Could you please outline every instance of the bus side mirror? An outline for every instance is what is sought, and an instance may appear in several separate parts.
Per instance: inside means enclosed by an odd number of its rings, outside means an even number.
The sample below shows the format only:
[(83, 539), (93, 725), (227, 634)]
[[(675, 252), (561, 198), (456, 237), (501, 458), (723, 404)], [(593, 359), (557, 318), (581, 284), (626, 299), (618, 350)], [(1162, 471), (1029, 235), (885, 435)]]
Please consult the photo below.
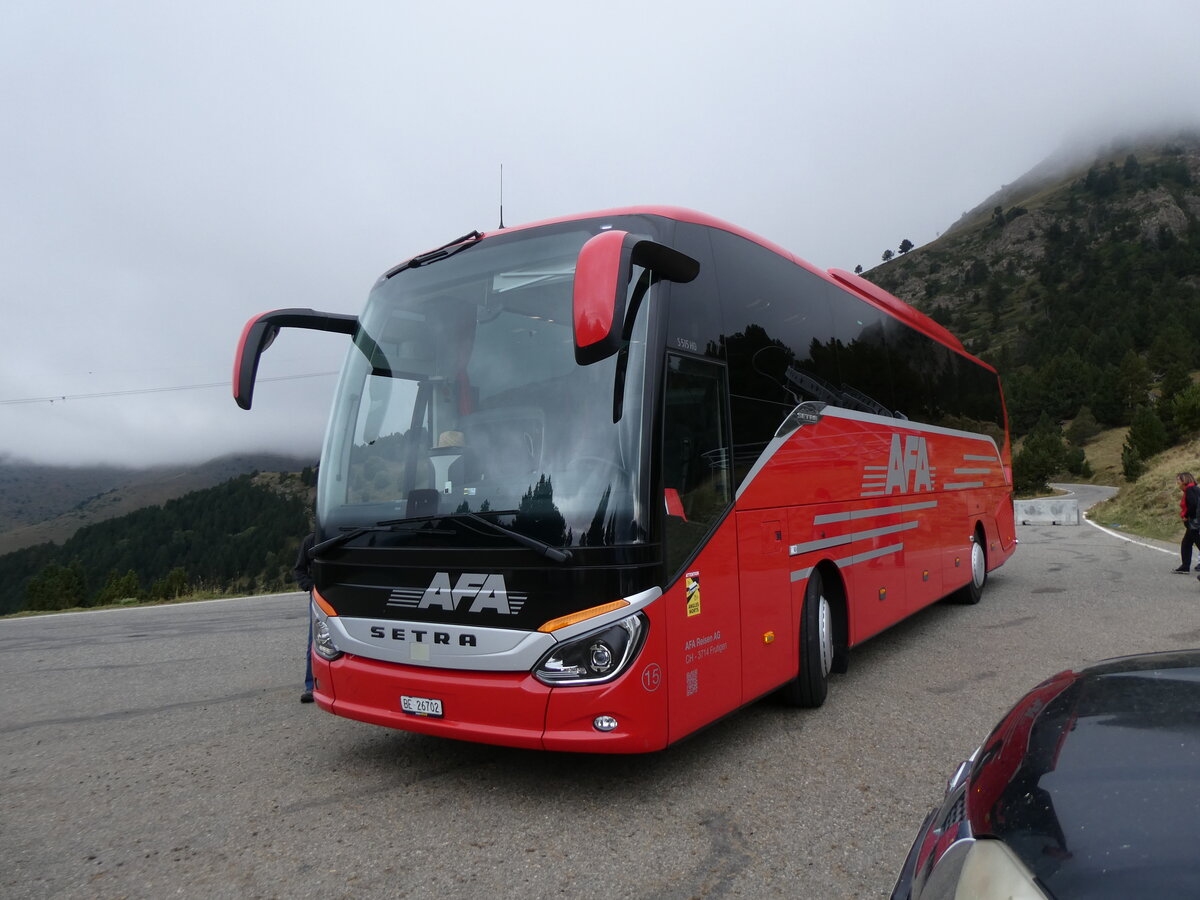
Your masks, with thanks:
[(242, 409), (250, 409), (258, 366), (261, 355), (272, 343), (282, 327), (294, 327), (353, 335), (359, 321), (356, 316), (320, 312), (309, 309), (285, 309), (265, 313), (249, 320), (243, 330), (234, 362), (233, 375), (233, 397)]
[(592, 237), (582, 247), (577, 260), (573, 288), (573, 321), (575, 358), (578, 365), (590, 365), (614, 354), (621, 348), (624, 307), (633, 265), (649, 268), (657, 278), (683, 283), (693, 280), (699, 272), (699, 263), (687, 255), (666, 246), (624, 231), (608, 230)]

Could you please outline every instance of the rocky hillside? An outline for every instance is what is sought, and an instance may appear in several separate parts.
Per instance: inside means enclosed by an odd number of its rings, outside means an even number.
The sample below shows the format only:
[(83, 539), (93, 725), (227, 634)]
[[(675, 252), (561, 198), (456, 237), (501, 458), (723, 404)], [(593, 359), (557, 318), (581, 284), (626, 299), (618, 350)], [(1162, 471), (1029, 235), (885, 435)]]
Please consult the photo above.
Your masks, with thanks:
[(1083, 159), (1060, 156), (1047, 161), (967, 214), (935, 242), (899, 255), (864, 276), (928, 313), (959, 335), (970, 350), (997, 367), (1005, 381), (1013, 427), (1019, 434), (1029, 429), (1043, 410), (1059, 420), (1076, 417), (1081, 407), (1088, 406), (1102, 425), (1128, 425), (1139, 407), (1154, 405), (1187, 384), (1186, 374), (1200, 365), (1200, 130), (1136, 140), (1115, 141)]

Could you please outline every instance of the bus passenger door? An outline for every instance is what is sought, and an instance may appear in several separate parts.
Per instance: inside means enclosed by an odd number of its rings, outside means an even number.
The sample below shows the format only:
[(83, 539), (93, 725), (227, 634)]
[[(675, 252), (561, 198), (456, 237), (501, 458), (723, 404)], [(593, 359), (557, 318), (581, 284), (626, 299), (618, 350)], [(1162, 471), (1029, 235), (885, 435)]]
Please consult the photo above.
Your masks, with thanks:
[(695, 357), (668, 354), (665, 383), (662, 447), (665, 518), (665, 554), (672, 579), (662, 600), (667, 630), (667, 680), (670, 723), (669, 738), (672, 742), (736, 708), (741, 702), (737, 537), (734, 517), (728, 514), (732, 498), (727, 376), (724, 365)]
[(786, 516), (786, 510), (768, 509), (739, 512), (737, 516), (740, 578), (742, 641), (742, 701), (748, 702), (778, 687), (796, 674), (798, 662), (796, 650), (796, 630), (793, 625)]

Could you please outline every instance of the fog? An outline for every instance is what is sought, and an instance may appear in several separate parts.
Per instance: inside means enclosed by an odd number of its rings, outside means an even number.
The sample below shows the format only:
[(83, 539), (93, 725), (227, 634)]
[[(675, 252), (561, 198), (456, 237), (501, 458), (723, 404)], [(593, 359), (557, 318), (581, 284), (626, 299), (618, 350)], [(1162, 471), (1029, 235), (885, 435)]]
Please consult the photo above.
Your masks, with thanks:
[(378, 273), (413, 254), (499, 222), (502, 167), (505, 224), (632, 204), (677, 204), (719, 216), (781, 244), (820, 267), (869, 268), (905, 238), (919, 246), (1046, 158), (1146, 128), (1197, 122), (1199, 6), (1184, 0), (990, 4), (923, 2), (608, 3), (602, 9), (547, 2), (430, 4), (289, 2), (178, 4), (54, 1), (8, 4), (0, 37), (0, 114), (7, 127), (0, 149), (0, 271), (3, 275), (3, 352), (0, 356), (0, 455), (46, 463), (150, 463), (198, 461), (241, 449), (317, 454), (345, 337), (286, 331), (264, 357), (252, 412), (237, 409), (228, 389), (234, 348), (246, 319), (268, 309), (297, 306), (356, 314)]

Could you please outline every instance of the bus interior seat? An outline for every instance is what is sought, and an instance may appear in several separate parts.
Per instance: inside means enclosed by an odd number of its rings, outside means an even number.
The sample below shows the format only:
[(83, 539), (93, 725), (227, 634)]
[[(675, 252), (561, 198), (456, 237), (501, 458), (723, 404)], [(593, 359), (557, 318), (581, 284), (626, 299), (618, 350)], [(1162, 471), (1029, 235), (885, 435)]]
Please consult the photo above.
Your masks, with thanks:
[(461, 423), (464, 450), (459, 471), (469, 479), (472, 471), (477, 471), (480, 478), (535, 474), (540, 470), (545, 429), (545, 416), (542, 408), (526, 406), (514, 406), (480, 410), (465, 416)]

